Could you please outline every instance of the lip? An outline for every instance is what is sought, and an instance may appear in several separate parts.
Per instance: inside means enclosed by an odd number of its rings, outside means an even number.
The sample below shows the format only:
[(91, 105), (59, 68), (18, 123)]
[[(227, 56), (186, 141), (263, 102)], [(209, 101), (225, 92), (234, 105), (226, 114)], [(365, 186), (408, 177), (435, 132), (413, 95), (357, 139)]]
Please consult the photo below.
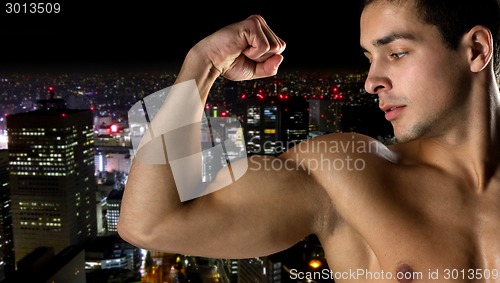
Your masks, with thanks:
[(386, 120), (391, 121), (395, 119), (399, 116), (406, 106), (404, 105), (386, 105), (382, 107), (379, 107), (385, 112), (385, 116)]

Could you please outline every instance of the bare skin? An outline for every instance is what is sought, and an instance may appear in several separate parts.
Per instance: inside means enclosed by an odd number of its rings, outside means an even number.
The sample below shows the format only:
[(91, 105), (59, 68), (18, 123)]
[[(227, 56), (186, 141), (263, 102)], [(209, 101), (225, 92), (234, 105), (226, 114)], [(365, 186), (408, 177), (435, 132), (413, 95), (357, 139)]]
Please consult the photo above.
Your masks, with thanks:
[[(396, 282), (397, 271), (410, 272), (414, 282), (444, 282), (454, 269), (460, 271), (457, 282), (500, 282), (499, 278), (486, 280), (473, 272), (477, 269), (500, 272), (500, 125), (500, 97), (492, 65), (492, 38), (487, 28), (477, 26), (464, 36), (457, 52), (446, 48), (435, 27), (420, 22), (409, 7), (383, 3), (368, 5), (361, 16), (361, 44), (371, 64), (365, 87), (368, 92), (378, 95), (381, 108), (386, 111), (399, 143), (388, 147), (366, 136), (351, 134), (331, 134), (308, 140), (277, 157), (254, 156), (249, 161), (249, 169), (243, 177), (225, 188), (192, 201), (180, 203), (168, 165), (154, 165), (133, 161), (123, 200), (118, 230), (124, 239), (140, 247), (162, 251), (221, 258), (245, 258), (271, 254), (287, 248), (310, 234), (316, 234), (321, 242), (331, 269), (339, 273), (359, 270), (392, 273), (392, 280), (371, 279), (366, 276), (350, 277), (336, 282)], [(234, 80), (246, 80), (275, 75), (281, 62), (285, 43), (274, 34), (260, 16), (252, 16), (243, 21), (224, 28), (201, 41), (188, 54), (176, 82), (196, 79), (203, 101), (207, 96), (211, 85), (219, 75)], [(331, 165), (351, 161), (351, 170), (333, 170)], [(273, 170), (271, 162), (279, 162), (287, 170)], [(438, 278), (430, 278), (429, 271), (438, 271)], [(249, 45), (256, 47), (251, 50), (244, 49)]]

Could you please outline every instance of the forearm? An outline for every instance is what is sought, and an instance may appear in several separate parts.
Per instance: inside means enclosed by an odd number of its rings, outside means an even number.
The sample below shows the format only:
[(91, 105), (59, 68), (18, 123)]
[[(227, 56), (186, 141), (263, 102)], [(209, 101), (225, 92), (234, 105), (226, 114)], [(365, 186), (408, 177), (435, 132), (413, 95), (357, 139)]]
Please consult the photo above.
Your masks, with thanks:
[(202, 55), (204, 51), (203, 51), (201, 46), (195, 45), (188, 53), (184, 61), (175, 83), (180, 83), (195, 79), (198, 89), (202, 103), (205, 103), (208, 96), (209, 91), (211, 87), (215, 81), (221, 74), (218, 68), (215, 67), (216, 62), (213, 62), (205, 56)]

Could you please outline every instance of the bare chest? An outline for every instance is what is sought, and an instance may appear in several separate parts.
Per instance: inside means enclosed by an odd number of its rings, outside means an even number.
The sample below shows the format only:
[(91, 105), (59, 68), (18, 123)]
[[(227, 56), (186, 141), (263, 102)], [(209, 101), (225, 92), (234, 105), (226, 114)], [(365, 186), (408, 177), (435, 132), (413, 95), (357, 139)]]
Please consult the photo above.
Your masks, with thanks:
[(333, 271), (343, 272), (348, 271), (351, 276), (356, 269), (357, 281), (418, 282), (441, 282), (451, 280), (455, 282), (500, 282), (500, 184), (496, 183), (485, 192), (480, 194), (458, 190), (454, 191), (442, 188), (439, 182), (435, 186), (428, 186), (424, 189), (409, 185), (406, 193), (387, 197), (390, 199), (377, 204), (366, 205), (373, 211), (365, 215), (368, 219), (356, 218), (339, 226), (325, 241), (324, 247)]

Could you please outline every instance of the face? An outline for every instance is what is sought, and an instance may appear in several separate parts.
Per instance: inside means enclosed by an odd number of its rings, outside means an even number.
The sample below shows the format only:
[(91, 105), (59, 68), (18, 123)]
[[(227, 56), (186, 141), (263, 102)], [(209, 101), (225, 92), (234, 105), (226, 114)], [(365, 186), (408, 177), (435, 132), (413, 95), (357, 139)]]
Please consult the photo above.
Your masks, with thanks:
[(360, 20), (361, 34), (360, 42), (366, 56), (370, 62), (370, 67), (365, 86), (367, 92), (379, 95), (379, 106), (385, 113), (385, 118), (392, 123), (396, 139), (401, 142), (409, 141), (423, 137), (435, 137), (443, 135), (463, 120), (462, 105), (464, 101), (464, 94), (469, 88), (467, 57), (460, 48), (456, 51), (447, 48), (436, 27), (423, 22), (415, 16), (412, 6), (408, 4), (404, 5), (392, 4), (385, 1), (379, 1), (365, 7)]

